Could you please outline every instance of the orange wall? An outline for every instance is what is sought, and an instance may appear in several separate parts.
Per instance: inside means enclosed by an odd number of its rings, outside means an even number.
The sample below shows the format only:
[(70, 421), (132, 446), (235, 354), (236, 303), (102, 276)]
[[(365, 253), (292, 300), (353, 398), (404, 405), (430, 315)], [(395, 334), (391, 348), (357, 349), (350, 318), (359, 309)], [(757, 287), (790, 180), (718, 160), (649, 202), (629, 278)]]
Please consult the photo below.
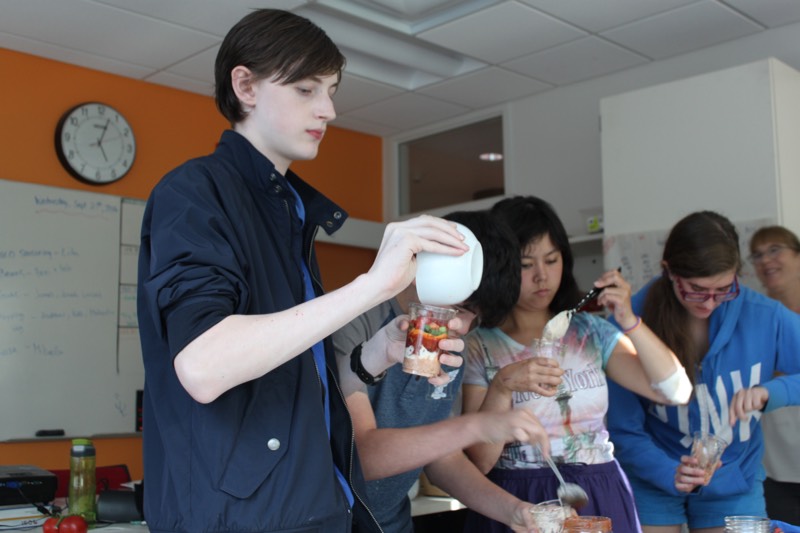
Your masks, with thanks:
[[(163, 174), (190, 158), (211, 152), (227, 123), (217, 111), (212, 98), (100, 72), (0, 48), (0, 69), (3, 73), (0, 96), (0, 179), (34, 183), (144, 199)], [(129, 174), (118, 182), (99, 187), (87, 185), (74, 179), (61, 167), (54, 150), (54, 132), (60, 116), (74, 105), (85, 101), (101, 101), (113, 106), (127, 117), (136, 135), (137, 157)], [(343, 207), (353, 217), (375, 221), (382, 221), (381, 138), (330, 127), (315, 161), (299, 162), (292, 166), (295, 171)], [(337, 288), (369, 269), (375, 255), (373, 250), (319, 243), (318, 252), (324, 282), (329, 290)], [(49, 440), (0, 443), (0, 464), (35, 464), (45, 468), (61, 469), (69, 466), (69, 440)], [(99, 465), (127, 463), (134, 480), (142, 477), (141, 440), (138, 436), (95, 439)], [(14, 231), (7, 226), (3, 231)]]

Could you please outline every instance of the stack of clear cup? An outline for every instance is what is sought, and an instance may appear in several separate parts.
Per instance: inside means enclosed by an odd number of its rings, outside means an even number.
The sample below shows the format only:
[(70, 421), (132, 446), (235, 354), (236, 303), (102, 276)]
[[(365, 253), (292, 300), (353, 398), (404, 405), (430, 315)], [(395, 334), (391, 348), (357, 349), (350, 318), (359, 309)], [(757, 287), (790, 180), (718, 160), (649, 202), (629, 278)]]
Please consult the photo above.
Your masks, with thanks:
[(725, 533), (770, 533), (770, 519), (756, 516), (725, 516), (725, 525), (724, 529)]

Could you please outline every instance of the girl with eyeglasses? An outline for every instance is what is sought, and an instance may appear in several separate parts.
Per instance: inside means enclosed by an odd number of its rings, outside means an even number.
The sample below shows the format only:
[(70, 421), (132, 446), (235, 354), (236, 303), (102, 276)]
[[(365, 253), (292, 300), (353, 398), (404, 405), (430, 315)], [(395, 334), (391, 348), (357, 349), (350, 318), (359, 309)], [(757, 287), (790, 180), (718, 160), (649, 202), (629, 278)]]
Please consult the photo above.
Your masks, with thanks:
[[(759, 422), (762, 413), (800, 403), (800, 317), (779, 303), (739, 284), (737, 277), (741, 264), (738, 235), (730, 220), (712, 211), (702, 211), (685, 216), (671, 229), (662, 253), (662, 275), (640, 290), (632, 299), (633, 309), (676, 354), (694, 383), (694, 393), (688, 406), (664, 406), (609, 382), (608, 426), (618, 459), (630, 479), (644, 533), (679, 533), (685, 522), (691, 531), (722, 533), (725, 515), (766, 515), (763, 491), (764, 470), (762, 466), (763, 436)], [(729, 443), (715, 472), (708, 482), (691, 453), (692, 433), (698, 430), (717, 435)], [(776, 370), (787, 375), (773, 377)]]
[[(767, 473), (764, 488), (768, 516), (792, 524), (800, 524), (800, 462), (798, 458), (797, 444), (800, 440), (800, 407), (793, 406), (767, 413), (762, 419), (764, 438), (764, 465)], [(768, 296), (777, 300), (796, 313), (800, 313), (800, 241), (792, 231), (780, 226), (766, 226), (755, 232), (750, 241), (750, 259), (754, 266), (756, 274)]]

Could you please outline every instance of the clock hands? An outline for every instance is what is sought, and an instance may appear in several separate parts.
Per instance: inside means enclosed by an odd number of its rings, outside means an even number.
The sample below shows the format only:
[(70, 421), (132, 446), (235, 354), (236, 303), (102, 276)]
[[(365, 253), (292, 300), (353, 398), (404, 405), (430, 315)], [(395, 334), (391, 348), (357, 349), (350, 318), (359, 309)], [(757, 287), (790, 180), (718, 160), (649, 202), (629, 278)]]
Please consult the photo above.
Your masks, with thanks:
[(102, 131), (100, 136), (98, 140), (98, 144), (102, 144), (102, 142), (107, 130), (110, 123), (110, 119), (107, 119), (105, 124), (106, 125), (102, 126)]
[(100, 136), (97, 140), (97, 145), (100, 149), (104, 159), (107, 163), (108, 159), (104, 149), (102, 145), (104, 137), (107, 131), (108, 127), (110, 123), (110, 119), (107, 119), (105, 125), (101, 126), (97, 124), (93, 125), (97, 128), (103, 128)]
[(98, 144), (103, 156), (104, 159), (107, 163), (108, 159), (104, 149), (102, 145), (100, 140), (98, 140)]

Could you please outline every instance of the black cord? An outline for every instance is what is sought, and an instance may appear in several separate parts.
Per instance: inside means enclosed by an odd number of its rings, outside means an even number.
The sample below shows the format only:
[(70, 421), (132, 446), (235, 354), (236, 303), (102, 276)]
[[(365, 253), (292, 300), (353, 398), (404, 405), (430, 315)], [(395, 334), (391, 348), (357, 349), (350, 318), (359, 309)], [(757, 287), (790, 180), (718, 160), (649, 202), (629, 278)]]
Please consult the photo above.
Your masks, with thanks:
[[(7, 483), (5, 488), (15, 489), (19, 494), (23, 501), (37, 509), (42, 514), (49, 517), (57, 516), (62, 510), (57, 506), (53, 505), (52, 509), (48, 509), (44, 503), (37, 503), (33, 502), (27, 497), (18, 484), (14, 483)], [(10, 526), (3, 524), (0, 526), (0, 530), (18, 530), (16, 531), (39, 529), (42, 524), (33, 524), (29, 526), (25, 525), (21, 526)], [(30, 517), (29, 520), (37, 520), (33, 517)]]
[(54, 505), (52, 510), (47, 508), (44, 503), (37, 503), (30, 501), (22, 490), (20, 486), (15, 486), (16, 490), (24, 501), (28, 504), (34, 507), (41, 513), (48, 516), (57, 516), (56, 508), (60, 512), (61, 509)]

